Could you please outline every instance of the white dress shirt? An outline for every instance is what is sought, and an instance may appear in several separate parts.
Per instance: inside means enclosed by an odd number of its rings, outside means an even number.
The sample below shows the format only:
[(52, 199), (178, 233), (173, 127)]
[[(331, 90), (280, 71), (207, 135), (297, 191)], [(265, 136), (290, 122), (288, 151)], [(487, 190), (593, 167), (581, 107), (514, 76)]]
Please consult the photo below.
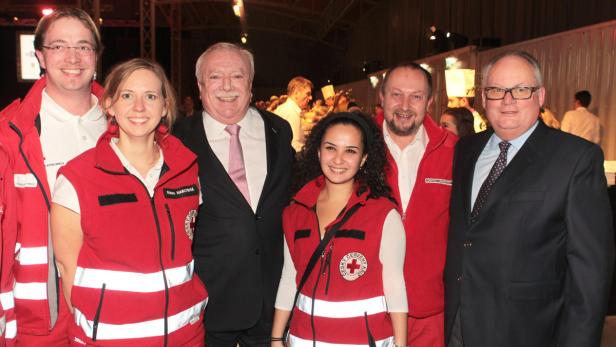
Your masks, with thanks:
[(277, 107), (274, 111), (274, 113), (284, 119), (289, 123), (292, 130), (293, 137), (292, 141), (292, 145), (296, 152), (300, 152), (305, 142), (304, 133), (301, 123), (301, 108), (290, 97), (284, 103)]
[(409, 202), (417, 177), (417, 173), (420, 162), (424, 155), (428, 140), (423, 123), (419, 128), (413, 141), (407, 145), (404, 149), (400, 149), (391, 137), (386, 122), (383, 125), (383, 133), (385, 142), (396, 164), (398, 171), (398, 184), (400, 195), (400, 199), (402, 211), (405, 212)]
[[(250, 204), (253, 210), (256, 211), (267, 173), (267, 159), (265, 133), (265, 125), (263, 120), (258, 111), (250, 107), (245, 116), (241, 121), (237, 123), (240, 127), (239, 138), (242, 148), (246, 176), (251, 200)], [(225, 129), (226, 125), (214, 119), (205, 111), (203, 111), (203, 124), (208, 142), (213, 151), (226, 170), (228, 171), (229, 157), (229, 145), (230, 135)]]
[[(472, 184), (471, 201), (471, 209), (473, 207), (481, 186), (489, 174), (500, 153), (499, 143), (503, 141), (494, 132), (488, 141), (480, 155), (475, 165)], [(538, 123), (536, 121), (533, 126), (517, 138), (512, 140), (508, 141), (511, 145), (507, 152), (507, 166), (522, 147), (528, 138), (536, 128)]]
[(597, 144), (600, 144), (600, 119), (589, 111), (584, 107), (578, 107), (574, 110), (566, 112), (563, 118), (561, 126), (561, 130), (580, 137)]

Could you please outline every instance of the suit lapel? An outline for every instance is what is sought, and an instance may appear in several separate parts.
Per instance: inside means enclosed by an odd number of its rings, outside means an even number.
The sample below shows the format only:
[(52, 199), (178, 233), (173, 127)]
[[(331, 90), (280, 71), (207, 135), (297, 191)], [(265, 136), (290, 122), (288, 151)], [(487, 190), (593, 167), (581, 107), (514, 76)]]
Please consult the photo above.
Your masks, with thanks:
[(191, 139), (190, 137), (191, 148), (197, 155), (200, 160), (207, 169), (205, 176), (209, 182), (202, 182), (201, 185), (212, 184), (220, 184), (227, 188), (231, 198), (239, 204), (244, 206), (252, 211), (252, 208), (242, 194), (230, 177), (228, 173), (212, 149), (208, 142), (204, 127), (203, 122), (201, 117), (194, 117), (195, 119), (192, 124), (193, 129)]
[(257, 207), (257, 212), (261, 207), (263, 202), (272, 188), (272, 185), (275, 184), (274, 179), (274, 171), (278, 158), (279, 151), (277, 150), (279, 141), (278, 135), (279, 137), (278, 130), (274, 126), (268, 117), (264, 116), (260, 110), (259, 114), (263, 120), (264, 124), (266, 148), (267, 172), (263, 187)]
[(491, 190), (477, 220), (478, 223), (484, 215), (490, 214), (490, 209), (501, 199), (509, 194), (511, 190), (522, 177), (524, 173), (533, 163), (539, 161), (541, 156), (540, 151), (540, 143), (546, 132), (546, 127), (540, 121), (536, 128), (515, 156), (507, 166), (501, 175), (496, 181)]
[(462, 167), (461, 171), (462, 193), (465, 219), (468, 225), (470, 225), (470, 216), (472, 208), (471, 203), (471, 199), (473, 180), (476, 162), (491, 136), (493, 131), (489, 130), (477, 136), (477, 140), (470, 144), (468, 148), (461, 151), (459, 159), (456, 159)]

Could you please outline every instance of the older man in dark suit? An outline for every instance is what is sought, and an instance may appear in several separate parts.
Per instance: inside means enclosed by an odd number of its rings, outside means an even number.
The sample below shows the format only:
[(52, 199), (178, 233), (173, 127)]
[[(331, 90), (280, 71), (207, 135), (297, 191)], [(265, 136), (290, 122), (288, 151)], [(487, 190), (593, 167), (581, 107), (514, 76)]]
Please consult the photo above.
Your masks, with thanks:
[(526, 52), (514, 51), (498, 55), (484, 68), (482, 99), (492, 130), (461, 139), (457, 145), (454, 162), (451, 204), (451, 219), (445, 275), (446, 293), (446, 336), (449, 346), (522, 346), (527, 347), (566, 346), (599, 347), (614, 261), (612, 222), (603, 169), (603, 153), (595, 144), (547, 127), (538, 118), (545, 96), (541, 73), (536, 59)]
[(206, 50), (199, 58), (196, 65), (196, 74), (204, 111), (202, 117), (187, 118), (177, 125), (176, 133), (192, 151), (198, 155), (199, 172), (203, 202), (198, 212), (194, 238), (195, 271), (204, 282), (209, 292), (210, 300), (205, 312), (206, 344), (211, 347), (260, 346), (269, 346), (275, 296), (282, 269), (283, 255), (281, 214), (290, 197), (289, 185), (294, 151), (291, 146), (292, 133), (288, 123), (274, 114), (249, 107), (254, 69), (253, 54), (238, 46), (228, 43), (217, 43)]

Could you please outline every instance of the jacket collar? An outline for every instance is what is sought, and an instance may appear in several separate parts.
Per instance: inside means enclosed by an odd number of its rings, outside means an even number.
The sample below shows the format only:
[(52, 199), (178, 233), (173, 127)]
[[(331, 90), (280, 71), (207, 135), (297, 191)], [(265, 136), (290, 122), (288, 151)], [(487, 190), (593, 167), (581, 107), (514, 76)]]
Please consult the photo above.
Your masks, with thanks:
[[(158, 184), (159, 185), (173, 177), (184, 171), (196, 162), (196, 155), (186, 148), (182, 144), (178, 139), (171, 135), (168, 135), (158, 142), (163, 153), (164, 161), (163, 167), (167, 169), (161, 177)], [(95, 163), (96, 167), (112, 174), (129, 174), (109, 144), (111, 140), (115, 135), (107, 131), (98, 140), (95, 151)]]
[[(33, 86), (22, 100), (18, 99), (9, 105), (3, 112), (8, 116), (10, 121), (20, 129), (24, 133), (34, 127), (36, 118), (39, 116), (41, 106), (42, 94), (43, 89), (46, 87), (46, 77), (44, 76), (35, 82)], [(91, 86), (91, 91), (100, 101), (102, 97), (104, 90), (102, 86), (95, 82), (93, 82)]]
[[(319, 194), (325, 185), (325, 177), (322, 175), (309, 182), (301, 188), (298, 192), (294, 197), (293, 200), (309, 208), (315, 208)], [(367, 191), (359, 195), (357, 193), (357, 184), (355, 184), (354, 191), (351, 195), (347, 204), (347, 209), (352, 206), (356, 205), (358, 203), (365, 204), (368, 199), (369, 191)]]

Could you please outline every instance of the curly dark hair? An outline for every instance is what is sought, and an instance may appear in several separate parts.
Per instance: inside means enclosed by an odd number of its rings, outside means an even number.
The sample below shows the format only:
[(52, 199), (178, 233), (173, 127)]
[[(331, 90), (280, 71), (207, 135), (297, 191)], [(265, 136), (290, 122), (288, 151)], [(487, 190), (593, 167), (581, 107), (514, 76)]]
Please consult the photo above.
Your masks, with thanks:
[(357, 192), (358, 196), (369, 190), (369, 198), (390, 197), (391, 190), (386, 181), (386, 171), (388, 164), (385, 146), (382, 133), (374, 121), (364, 114), (343, 112), (340, 113), (333, 113), (323, 118), (315, 125), (307, 139), (305, 145), (300, 153), (297, 160), (292, 188), (294, 192), (299, 191), (304, 185), (322, 174), (318, 153), (322, 139), (327, 129), (338, 124), (351, 125), (361, 131), (364, 151), (367, 155), (365, 163), (355, 176), (355, 180), (359, 185)]

